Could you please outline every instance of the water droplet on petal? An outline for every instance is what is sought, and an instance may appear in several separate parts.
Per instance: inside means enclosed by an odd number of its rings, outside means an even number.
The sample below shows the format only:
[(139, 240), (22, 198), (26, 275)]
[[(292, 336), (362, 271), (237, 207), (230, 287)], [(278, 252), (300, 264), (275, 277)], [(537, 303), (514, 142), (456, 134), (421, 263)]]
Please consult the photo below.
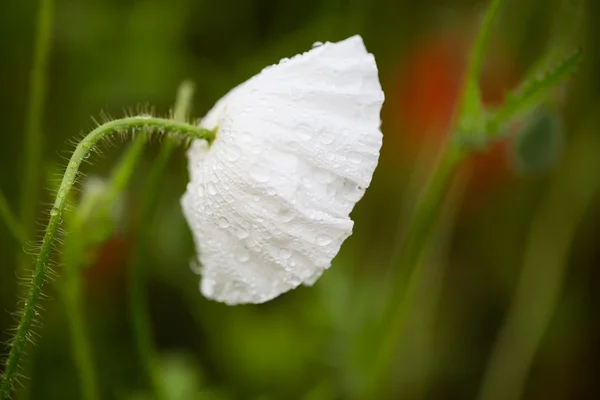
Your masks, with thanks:
[(322, 133), (319, 137), (320, 142), (327, 145), (333, 143), (335, 139), (335, 137), (333, 134), (329, 133)]
[(284, 208), (280, 210), (279, 215), (280, 219), (285, 223), (292, 221), (295, 218), (293, 209), (289, 208)]
[(306, 123), (302, 122), (298, 124), (297, 131), (297, 135), (299, 139), (304, 140), (308, 140), (312, 139), (314, 133), (311, 127)]
[(202, 272), (202, 268), (199, 262), (195, 259), (191, 259), (189, 263), (190, 268), (192, 272), (198, 275), (200, 275)]
[(222, 228), (228, 228), (230, 225), (229, 221), (224, 217), (220, 217), (217, 221), (218, 226)]
[(261, 167), (256, 165), (252, 167), (250, 171), (250, 175), (258, 182), (264, 183), (269, 181), (269, 176), (267, 172)]
[(215, 184), (213, 182), (209, 182), (207, 186), (208, 193), (211, 195), (215, 195), (217, 192)]
[(348, 154), (348, 160), (351, 162), (355, 164), (360, 164), (362, 160), (362, 158), (360, 154), (356, 152), (350, 152), (352, 153)]
[(319, 182), (325, 184), (331, 183), (335, 178), (330, 172), (323, 170), (319, 170), (315, 172), (315, 179)]
[(240, 148), (234, 145), (230, 145), (227, 149), (226, 156), (229, 161), (233, 162), (239, 159), (241, 153)]
[(236, 253), (236, 259), (240, 262), (244, 263), (248, 261), (249, 259), (249, 255), (248, 251), (244, 248), (239, 248)]
[(312, 48), (316, 48), (322, 46), (323, 44), (322, 42), (318, 41), (316, 42), (314, 42), (312, 46)]
[(331, 236), (324, 234), (320, 234), (322, 235), (318, 235), (316, 239), (317, 244), (321, 246), (325, 246), (329, 245), (332, 241), (332, 240)]
[(287, 249), (283, 248), (281, 250), (280, 248), (279, 255), (283, 260), (288, 259), (291, 257), (291, 251)]
[(280, 63), (286, 63), (291, 59), (287, 58), (282, 58), (280, 61)]
[(236, 236), (240, 239), (243, 239), (248, 237), (249, 235), (249, 231), (242, 227), (237, 227), (235, 231)]

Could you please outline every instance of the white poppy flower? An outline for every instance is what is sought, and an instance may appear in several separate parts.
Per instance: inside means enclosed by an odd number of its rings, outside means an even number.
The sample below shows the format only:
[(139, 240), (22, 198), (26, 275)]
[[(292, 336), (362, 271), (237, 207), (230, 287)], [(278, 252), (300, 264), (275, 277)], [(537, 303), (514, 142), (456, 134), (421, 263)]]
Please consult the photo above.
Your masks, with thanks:
[(353, 223), (349, 214), (370, 183), (378, 161), (382, 140), (380, 128), (380, 111), (384, 98), (374, 57), (368, 53), (359, 35), (337, 43), (316, 44), (312, 50), (267, 68), (223, 97), (200, 123), (204, 128), (216, 130), (216, 138), (210, 147), (205, 141), (195, 141), (188, 152), (190, 181), (181, 202), (185, 216), (192, 231), (202, 270), (201, 291), (206, 297), (229, 304), (262, 303), (302, 284), (313, 284), (338, 253), (343, 242), (352, 233)]

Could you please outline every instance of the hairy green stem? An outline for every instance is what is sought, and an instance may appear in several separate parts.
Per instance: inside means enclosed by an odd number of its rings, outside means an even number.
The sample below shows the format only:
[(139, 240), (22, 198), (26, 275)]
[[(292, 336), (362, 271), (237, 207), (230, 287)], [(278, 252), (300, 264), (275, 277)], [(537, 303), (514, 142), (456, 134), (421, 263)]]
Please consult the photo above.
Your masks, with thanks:
[[(46, 74), (51, 45), (53, 12), (53, 0), (40, 0), (37, 18), (37, 24), (32, 67), (30, 74), (29, 100), (26, 116), (26, 122), (24, 139), (25, 153), (24, 157), (25, 163), (21, 183), (20, 220), (28, 239), (30, 237), (34, 228), (36, 204), (38, 199), (38, 193), (41, 168), (42, 148), (43, 137), (41, 128), (43, 115), (44, 103), (46, 96), (47, 80)], [(24, 269), (26, 264), (23, 260), (20, 264)]]
[(124, 132), (145, 130), (151, 133), (166, 133), (180, 135), (190, 139), (203, 139), (211, 141), (214, 136), (213, 132), (193, 125), (168, 119), (145, 116), (137, 116), (111, 121), (100, 126), (87, 135), (77, 146), (70, 159), (62, 180), (54, 203), (50, 212), (50, 216), (31, 280), (31, 285), (26, 296), (16, 332), (12, 342), (4, 373), (0, 383), (0, 400), (8, 399), (16, 377), (20, 359), (23, 355), (34, 319), (37, 313), (36, 309), (45, 279), (62, 216), (67, 200), (68, 195), (75, 181), (80, 165), (95, 145), (102, 139), (113, 134)]
[(26, 242), (26, 235), (25, 231), (23, 227), (20, 223), (16, 215), (12, 212), (4, 194), (0, 189), (0, 218), (5, 222), (8, 229), (15, 239), (22, 245)]
[(600, 176), (597, 172), (600, 167), (597, 154), (598, 142), (593, 136), (597, 133), (592, 131), (584, 135), (579, 135), (570, 152), (570, 158), (563, 166), (539, 206), (532, 223), (523, 267), (506, 321), (493, 348), (484, 377), (479, 396), (479, 400), (516, 400), (520, 399), (535, 356), (558, 303), (568, 263), (569, 252), (579, 225), (584, 217), (585, 213), (600, 189)]
[[(149, 250), (150, 232), (148, 226), (153, 219), (161, 183), (167, 164), (175, 144), (169, 140), (164, 142), (158, 157), (149, 173), (148, 186), (143, 197), (141, 216), (141, 225), (139, 229), (139, 239), (133, 253), (133, 259), (129, 277), (130, 311), (133, 324), (134, 341), (145, 372), (150, 382), (155, 398), (162, 400), (167, 399), (167, 393), (160, 370), (159, 357), (153, 344), (152, 329), (147, 303), (147, 298), (145, 290), (144, 259)], [(189, 113), (194, 90), (193, 84), (184, 81), (179, 88), (174, 111), (174, 119), (184, 121)]]

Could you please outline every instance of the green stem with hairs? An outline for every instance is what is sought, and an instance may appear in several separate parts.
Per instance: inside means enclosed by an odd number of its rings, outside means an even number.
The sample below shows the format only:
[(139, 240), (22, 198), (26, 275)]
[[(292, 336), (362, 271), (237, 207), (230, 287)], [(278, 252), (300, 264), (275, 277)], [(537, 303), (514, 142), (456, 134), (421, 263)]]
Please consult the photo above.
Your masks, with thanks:
[[(36, 204), (38, 197), (42, 152), (42, 123), (44, 103), (46, 97), (47, 81), (46, 71), (49, 58), (52, 33), (53, 9), (53, 0), (40, 0), (38, 9), (36, 35), (34, 46), (33, 61), (29, 83), (29, 100), (26, 116), (24, 141), (25, 153), (25, 163), (21, 185), (20, 218), (26, 237), (30, 237), (34, 228)], [(20, 264), (24, 270), (26, 264), (23, 259)]]
[(4, 373), (0, 382), (0, 400), (8, 400), (17, 374), (19, 362), (25, 350), (32, 326), (37, 313), (36, 309), (46, 276), (62, 215), (67, 201), (68, 195), (74, 184), (80, 165), (97, 143), (104, 138), (111, 135), (131, 131), (146, 131), (150, 133), (164, 133), (183, 136), (189, 139), (201, 139), (212, 141), (214, 137), (213, 132), (194, 125), (168, 119), (145, 116), (136, 116), (108, 122), (96, 128), (83, 139), (77, 146), (71, 157), (64, 174), (55, 201), (50, 212), (50, 216), (31, 280), (31, 285), (26, 295), (23, 308), (20, 314), (18, 326), (10, 347), (10, 351), (7, 359)]
[[(151, 385), (155, 398), (162, 400), (168, 398), (167, 393), (160, 370), (159, 357), (153, 344), (152, 331), (152, 326), (147, 305), (147, 298), (145, 290), (144, 255), (148, 253), (151, 229), (147, 227), (153, 220), (154, 211), (156, 207), (161, 182), (169, 159), (174, 147), (173, 141), (167, 140), (163, 144), (157, 160), (153, 164), (152, 168), (149, 173), (148, 186), (143, 197), (141, 216), (141, 223), (137, 245), (133, 252), (133, 258), (129, 276), (130, 312), (133, 323), (133, 329), (134, 341), (145, 373)], [(178, 121), (185, 121), (190, 111), (194, 88), (191, 82), (183, 82), (179, 88), (174, 109), (174, 119)]]

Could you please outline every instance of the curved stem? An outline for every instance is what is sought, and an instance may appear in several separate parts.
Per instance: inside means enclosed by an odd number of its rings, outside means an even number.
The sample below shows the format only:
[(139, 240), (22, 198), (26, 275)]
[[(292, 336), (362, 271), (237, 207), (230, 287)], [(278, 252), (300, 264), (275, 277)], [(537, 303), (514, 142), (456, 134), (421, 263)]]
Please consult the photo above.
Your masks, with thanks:
[(5, 400), (9, 397), (17, 372), (19, 361), (25, 349), (32, 325), (37, 312), (36, 309), (50, 260), (52, 251), (68, 195), (75, 181), (80, 165), (97, 143), (102, 139), (116, 133), (123, 133), (131, 130), (136, 131), (144, 130), (154, 133), (163, 133), (181, 135), (189, 139), (203, 139), (211, 141), (214, 136), (213, 132), (190, 124), (167, 119), (144, 116), (137, 116), (110, 121), (100, 126), (87, 135), (78, 145), (72, 155), (65, 172), (52, 208), (50, 212), (50, 216), (31, 280), (31, 286), (26, 296), (16, 333), (12, 341), (10, 350), (4, 374), (0, 383), (0, 400)]
[[(160, 371), (159, 358), (153, 344), (152, 329), (145, 290), (144, 255), (148, 253), (149, 247), (149, 235), (150, 229), (145, 228), (152, 220), (158, 197), (161, 180), (174, 147), (174, 142), (165, 140), (158, 157), (149, 173), (149, 183), (144, 195), (141, 214), (141, 223), (137, 245), (133, 252), (133, 259), (129, 277), (130, 311), (133, 324), (134, 341), (145, 372), (150, 382), (155, 397), (160, 400), (167, 399), (167, 394)], [(175, 120), (185, 120), (190, 108), (194, 89), (192, 84), (184, 81), (179, 88), (174, 113)]]

